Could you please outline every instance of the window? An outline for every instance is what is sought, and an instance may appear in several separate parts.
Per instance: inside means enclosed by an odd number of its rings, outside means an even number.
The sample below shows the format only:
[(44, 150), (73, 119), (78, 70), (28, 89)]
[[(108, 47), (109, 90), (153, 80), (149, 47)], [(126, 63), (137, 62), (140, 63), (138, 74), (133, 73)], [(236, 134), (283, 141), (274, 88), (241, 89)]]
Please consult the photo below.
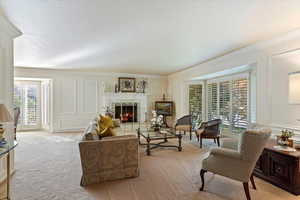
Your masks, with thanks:
[(201, 116), (201, 120), (202, 118), (202, 85), (200, 84), (196, 84), (198, 85), (189, 85), (189, 111), (191, 114), (196, 113)]
[(238, 79), (240, 80), (236, 80), (232, 81), (232, 118), (231, 123), (232, 121), (232, 126), (236, 129), (242, 128), (242, 129), (247, 127), (248, 123), (248, 80), (246, 79)]
[(231, 108), (231, 94), (230, 81), (224, 81), (226, 82), (221, 82), (219, 85), (220, 89), (219, 90), (219, 115), (224, 125), (230, 125), (231, 123), (230, 115), (231, 113), (230, 106)]
[(203, 103), (202, 99), (203, 93), (203, 88), (202, 84), (191, 84), (193, 85), (189, 85), (189, 112), (192, 116), (192, 129), (194, 129), (200, 125), (203, 119), (203, 111), (202, 107)]
[(37, 81), (15, 81), (14, 94), (14, 106), (19, 107), (21, 112), (18, 127), (20, 129), (35, 129), (40, 128), (41, 124), (41, 108), (40, 104), (41, 102), (40, 97), (41, 83)]
[(248, 77), (244, 76), (238, 76), (236, 77), (228, 78), (221, 80), (210, 80), (207, 86), (207, 114), (208, 120), (219, 118), (221, 119), (223, 124), (223, 128), (227, 128), (232, 132), (239, 132), (243, 130), (247, 127), (249, 120), (249, 100), (248, 90), (249, 86), (248, 82)]
[(207, 103), (208, 105), (207, 110), (208, 116), (208, 120), (210, 120), (218, 118), (218, 84), (216, 83), (211, 83), (207, 85)]

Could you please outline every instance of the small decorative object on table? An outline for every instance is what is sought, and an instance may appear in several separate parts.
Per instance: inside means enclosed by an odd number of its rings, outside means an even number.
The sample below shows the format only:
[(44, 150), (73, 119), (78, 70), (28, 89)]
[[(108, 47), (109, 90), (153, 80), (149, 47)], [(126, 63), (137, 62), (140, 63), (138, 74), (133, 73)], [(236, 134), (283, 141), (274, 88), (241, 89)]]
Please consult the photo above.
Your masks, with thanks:
[(106, 106), (105, 109), (105, 115), (110, 117), (113, 118), (114, 117), (114, 113), (113, 109), (109, 106)]
[(281, 131), (281, 135), (279, 136), (277, 136), (277, 144), (283, 146), (293, 147), (293, 140), (289, 138), (291, 138), (294, 134), (293, 131), (292, 131), (285, 129)]
[(153, 118), (151, 120), (151, 127), (154, 128), (155, 131), (161, 130), (160, 129), (164, 122), (163, 120), (163, 116), (161, 115), (157, 115), (157, 112), (156, 111), (152, 111)]

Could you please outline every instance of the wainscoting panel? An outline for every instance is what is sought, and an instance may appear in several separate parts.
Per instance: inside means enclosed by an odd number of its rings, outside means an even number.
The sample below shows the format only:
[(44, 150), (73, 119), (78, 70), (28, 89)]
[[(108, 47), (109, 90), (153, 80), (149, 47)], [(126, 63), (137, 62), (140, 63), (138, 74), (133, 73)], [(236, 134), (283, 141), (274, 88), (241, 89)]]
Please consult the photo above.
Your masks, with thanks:
[(97, 80), (86, 80), (83, 82), (84, 86), (84, 91), (83, 98), (84, 100), (83, 105), (84, 107), (83, 112), (88, 113), (93, 113), (97, 112), (98, 93), (98, 84)]
[(103, 108), (103, 100), (98, 98), (99, 96), (103, 96), (103, 91), (99, 86), (101, 85), (101, 81), (95, 79), (89, 78), (83, 79), (79, 77), (72, 78), (66, 79), (61, 79), (57, 80), (57, 84), (54, 85), (55, 94), (60, 94), (54, 97), (54, 101), (55, 107), (61, 108), (56, 112), (54, 112), (54, 132), (58, 132), (62, 131), (84, 129), (88, 125), (89, 121), (95, 117), (99, 111), (99, 108)]
[(61, 106), (59, 107), (61, 108), (60, 111), (61, 114), (75, 114), (77, 109), (77, 86), (77, 82), (76, 80), (68, 79), (66, 80), (61, 80), (58, 88), (60, 92), (60, 101), (58, 102)]

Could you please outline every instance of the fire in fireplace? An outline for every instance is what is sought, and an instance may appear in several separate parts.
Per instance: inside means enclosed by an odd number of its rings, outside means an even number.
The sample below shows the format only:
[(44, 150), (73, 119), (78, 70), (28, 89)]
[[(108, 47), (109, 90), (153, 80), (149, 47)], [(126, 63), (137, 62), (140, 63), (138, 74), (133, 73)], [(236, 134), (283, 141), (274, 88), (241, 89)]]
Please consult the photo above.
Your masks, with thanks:
[(127, 103), (123, 103), (121, 104), (116, 104), (115, 107), (115, 118), (120, 119), (122, 123), (131, 122), (135, 122), (139, 121), (136, 119), (138, 118), (137, 113), (138, 113), (137, 110), (138, 108), (137, 103), (130, 103), (132, 104)]

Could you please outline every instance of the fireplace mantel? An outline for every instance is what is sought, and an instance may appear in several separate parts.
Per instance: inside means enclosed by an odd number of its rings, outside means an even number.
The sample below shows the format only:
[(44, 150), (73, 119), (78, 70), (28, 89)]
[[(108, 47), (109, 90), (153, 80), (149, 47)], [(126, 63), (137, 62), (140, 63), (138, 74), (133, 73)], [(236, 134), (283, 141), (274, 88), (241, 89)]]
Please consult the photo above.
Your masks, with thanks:
[(148, 99), (146, 94), (142, 93), (105, 93), (104, 98), (104, 105), (107, 106), (113, 106), (113, 104), (120, 103), (137, 103), (138, 105), (138, 119), (140, 122), (144, 122), (146, 121), (146, 117), (148, 110)]

